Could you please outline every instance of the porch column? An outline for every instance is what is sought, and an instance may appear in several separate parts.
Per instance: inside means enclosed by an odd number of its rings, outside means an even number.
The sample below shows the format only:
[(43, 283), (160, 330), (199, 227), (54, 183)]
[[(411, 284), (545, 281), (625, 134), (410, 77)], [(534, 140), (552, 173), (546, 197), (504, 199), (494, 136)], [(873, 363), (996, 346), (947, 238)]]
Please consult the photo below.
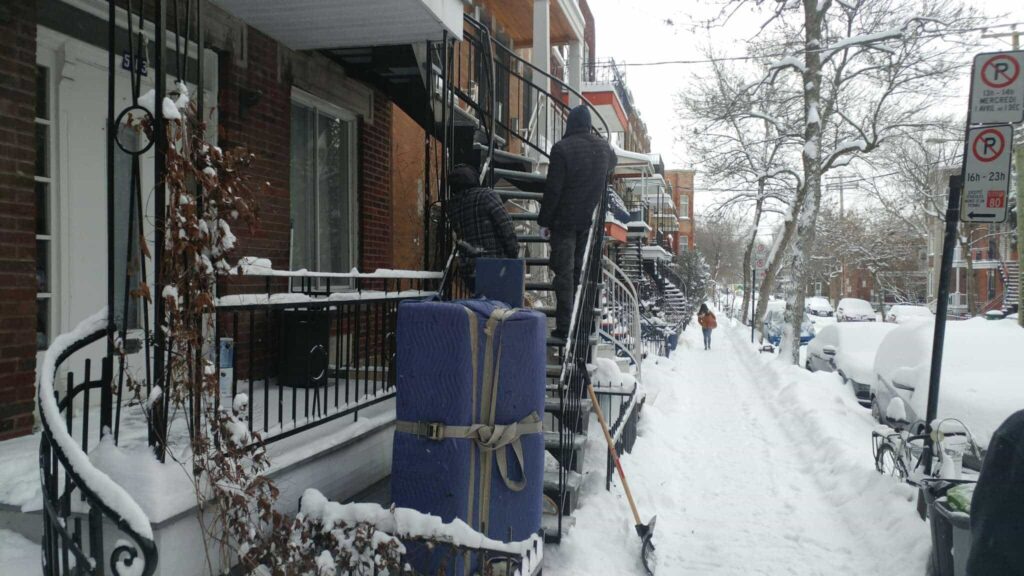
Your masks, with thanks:
[[(578, 92), (582, 93), (582, 72), (583, 64), (582, 60), (583, 50), (581, 41), (576, 40), (569, 43), (568, 70), (568, 82), (570, 87)], [(578, 106), (581, 102), (580, 98), (574, 94), (570, 92), (569, 99), (570, 106)]]
[[(550, 0), (534, 0), (533, 13), (533, 31), (532, 64), (539, 70), (546, 74), (550, 73), (551, 48), (550, 43)], [(542, 100), (541, 105), (536, 109), (539, 116), (537, 123), (538, 134), (543, 138), (542, 142), (548, 143), (545, 148), (550, 147), (549, 121), (550, 105), (546, 100)], [(549, 78), (541, 74), (534, 74), (533, 82), (542, 90), (550, 92)]]

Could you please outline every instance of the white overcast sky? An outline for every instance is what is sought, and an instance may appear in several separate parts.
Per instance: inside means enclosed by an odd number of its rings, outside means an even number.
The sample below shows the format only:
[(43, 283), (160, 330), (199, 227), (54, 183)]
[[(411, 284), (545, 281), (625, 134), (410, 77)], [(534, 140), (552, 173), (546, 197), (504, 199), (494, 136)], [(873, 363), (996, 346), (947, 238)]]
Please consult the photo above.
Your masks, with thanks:
[[(588, 0), (596, 22), (596, 50), (598, 58), (611, 58), (626, 63), (627, 82), (651, 136), (653, 152), (661, 153), (667, 168), (696, 168), (698, 172), (696, 205), (700, 208), (711, 202), (710, 194), (700, 194), (701, 185), (700, 166), (694, 166), (687, 154), (685, 144), (676, 141), (680, 128), (674, 109), (674, 95), (685, 88), (693, 75), (705, 72), (706, 66), (674, 64), (651, 66), (628, 65), (669, 60), (702, 60), (702, 46), (713, 45), (717, 52), (730, 56), (743, 56), (745, 52), (744, 42), (756, 32), (765, 17), (748, 12), (740, 13), (732, 18), (727, 26), (713, 29), (713, 37), (705, 30), (691, 25), (718, 13), (721, 0)], [(999, 2), (1000, 8), (1011, 12), (1004, 22), (1024, 22), (1024, 2)], [(984, 40), (978, 52), (1010, 49), (1008, 40)], [(963, 106), (966, 107), (967, 87), (965, 71), (965, 82), (961, 85)]]

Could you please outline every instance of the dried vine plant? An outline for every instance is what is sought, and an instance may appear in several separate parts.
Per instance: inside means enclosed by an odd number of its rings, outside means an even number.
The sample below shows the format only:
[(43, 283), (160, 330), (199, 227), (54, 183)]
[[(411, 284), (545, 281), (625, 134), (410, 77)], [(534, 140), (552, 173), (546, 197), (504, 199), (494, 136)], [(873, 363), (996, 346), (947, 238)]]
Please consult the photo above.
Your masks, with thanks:
[[(197, 519), (202, 531), (209, 574), (225, 573), (236, 563), (246, 573), (280, 576), (354, 574), (404, 574), (401, 558), (404, 551), (400, 541), (365, 523), (332, 524), (301, 513), (293, 517), (274, 510), (279, 491), (266, 474), (271, 464), (259, 433), (250, 432), (246, 419), (248, 399), (243, 393), (232, 399), (221, 399), (218, 373), (211, 352), (216, 345), (215, 290), (218, 275), (227, 274), (237, 240), (230, 228), (239, 223), (253, 230), (259, 220), (255, 200), (269, 184), (257, 181), (251, 174), (256, 157), (243, 148), (224, 151), (206, 141), (207, 125), (188, 97), (187, 88), (179, 83), (174, 94), (164, 100), (167, 146), (165, 180), (167, 201), (164, 231), (164, 251), (159, 266), (164, 283), (160, 293), (166, 313), (156, 329), (165, 329), (165, 360), (164, 390), (154, 390), (146, 404), (154, 421), (166, 420), (166, 414), (189, 414), (190, 450), (166, 450), (166, 454), (190, 473), (197, 502)], [(157, 136), (149, 117), (137, 124), (151, 138)], [(139, 290), (141, 298), (152, 298), (145, 284)], [(164, 424), (162, 442), (170, 441)], [(150, 251), (143, 249), (144, 258), (152, 258)]]

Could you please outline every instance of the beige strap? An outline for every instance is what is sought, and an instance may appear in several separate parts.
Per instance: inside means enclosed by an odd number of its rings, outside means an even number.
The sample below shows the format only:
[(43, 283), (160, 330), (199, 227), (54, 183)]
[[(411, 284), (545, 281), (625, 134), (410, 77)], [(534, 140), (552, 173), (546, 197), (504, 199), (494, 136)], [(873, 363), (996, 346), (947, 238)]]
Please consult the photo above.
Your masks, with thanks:
[[(472, 412), (476, 411), (479, 382), (478, 366), (479, 346), (479, 328), (476, 314), (471, 309), (463, 307), (469, 323), (470, 347), (472, 376), (471, 399), (471, 422), (479, 421), (478, 416)], [(476, 477), (476, 450), (470, 450), (469, 477), (467, 513), (466, 519), (470, 525), (474, 525), (473, 512), (475, 506), (474, 502)], [(468, 570), (469, 563), (467, 559), (466, 565)]]
[(523, 481), (514, 481), (509, 478), (507, 467), (507, 455), (504, 449), (511, 446), (521, 471), (525, 471), (525, 464), (521, 442), (522, 435), (542, 433), (543, 429), (543, 422), (536, 412), (532, 412), (520, 421), (505, 425), (487, 425), (479, 424), (468, 426), (449, 426), (439, 422), (420, 422), (396, 421), (396, 431), (414, 435), (437, 441), (448, 439), (470, 439), (478, 446), (482, 453), (489, 454), (499, 451), (497, 466), (503, 481), (510, 490), (518, 492), (526, 487), (525, 475)]

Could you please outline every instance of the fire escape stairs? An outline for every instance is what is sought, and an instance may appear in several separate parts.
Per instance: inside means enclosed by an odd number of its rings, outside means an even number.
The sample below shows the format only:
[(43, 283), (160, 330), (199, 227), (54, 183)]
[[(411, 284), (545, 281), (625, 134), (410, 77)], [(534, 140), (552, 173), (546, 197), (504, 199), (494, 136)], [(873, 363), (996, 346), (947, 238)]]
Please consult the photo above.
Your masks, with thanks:
[(1020, 269), (1018, 261), (1009, 260), (1003, 262), (1000, 270), (1004, 286), (1002, 309), (1004, 313), (1010, 313), (1019, 302), (1020, 280)]

